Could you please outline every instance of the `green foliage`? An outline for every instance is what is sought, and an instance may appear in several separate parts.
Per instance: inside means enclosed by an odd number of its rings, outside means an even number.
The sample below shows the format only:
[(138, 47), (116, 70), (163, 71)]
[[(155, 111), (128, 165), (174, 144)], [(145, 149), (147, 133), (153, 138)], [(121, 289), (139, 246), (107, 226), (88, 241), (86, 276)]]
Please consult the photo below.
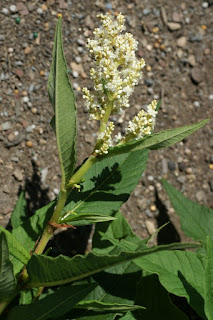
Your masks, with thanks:
[(212, 234), (213, 226), (213, 210), (199, 204), (190, 200), (185, 197), (170, 184), (164, 179), (162, 182), (165, 189), (169, 196), (171, 202), (177, 214), (180, 216), (181, 226), (186, 235), (194, 239), (199, 241), (201, 240), (205, 241), (208, 235), (213, 240), (213, 232)]
[(204, 266), (202, 261), (197, 254), (193, 252), (183, 251), (178, 251), (173, 251), (157, 252), (135, 260), (135, 263), (143, 269), (149, 272), (158, 274), (161, 284), (165, 287), (167, 291), (181, 297), (186, 297), (189, 303), (200, 315), (204, 317), (204, 276), (203, 278), (204, 270)]
[(112, 158), (107, 158), (100, 162), (95, 163), (84, 176), (85, 181), (81, 185), (81, 192), (79, 192), (74, 188), (68, 199), (67, 204), (63, 210), (63, 214), (69, 211), (75, 212), (78, 214), (87, 214), (88, 212), (102, 214), (104, 208), (104, 215), (110, 215), (117, 211), (124, 202), (126, 202), (130, 194), (136, 186), (145, 168), (148, 158), (148, 149), (140, 150), (136, 152), (118, 155)]
[(147, 148), (151, 150), (155, 150), (168, 147), (178, 142), (179, 142), (203, 126), (209, 121), (209, 119), (205, 119), (195, 124), (189, 125), (183, 127), (172, 129), (167, 130), (147, 136), (144, 138), (131, 142), (121, 145), (120, 145), (110, 148), (108, 154), (103, 158), (123, 153), (135, 151)]
[(76, 145), (76, 117), (75, 96), (68, 77), (66, 60), (64, 56), (61, 29), (61, 18), (59, 18), (56, 28), (54, 45), (53, 52), (53, 58), (48, 83), (48, 87), (49, 97), (55, 111), (54, 126), (56, 134), (57, 143), (61, 168), (62, 182), (63, 188), (67, 184), (75, 168), (76, 156), (75, 143)]
[(24, 220), (24, 223), (16, 228), (12, 230), (12, 235), (22, 243), (26, 250), (33, 250), (35, 243), (38, 238), (42, 233), (47, 223), (52, 215), (56, 203), (57, 202), (53, 201), (51, 202), (45, 206), (37, 210), (33, 216), (29, 219), (28, 220)]
[(26, 219), (27, 213), (25, 194), (25, 193), (23, 190), (20, 194), (17, 202), (13, 212), (11, 216), (11, 223), (13, 228), (17, 228), (19, 225), (23, 224), (24, 220)]
[(57, 319), (62, 316), (70, 310), (91, 291), (96, 285), (94, 284), (86, 284), (88, 285), (83, 285), (67, 287), (62, 288), (44, 298), (29, 305), (14, 307), (9, 314), (8, 320), (22, 320), (27, 319), (34, 320)]
[(213, 318), (213, 243), (208, 236), (207, 241), (207, 252), (205, 262), (205, 271), (204, 290), (205, 312), (208, 319), (208, 320), (212, 320)]
[(14, 295), (16, 288), (16, 280), (13, 273), (13, 266), (9, 259), (9, 252), (6, 238), (5, 234), (1, 231), (0, 238), (0, 302), (2, 301), (6, 301), (9, 297)]
[(0, 232), (4, 233), (6, 237), (9, 250), (9, 253), (18, 260), (22, 263), (26, 265), (29, 259), (30, 259), (30, 255), (29, 253), (17, 239), (8, 231), (2, 227), (0, 225)]

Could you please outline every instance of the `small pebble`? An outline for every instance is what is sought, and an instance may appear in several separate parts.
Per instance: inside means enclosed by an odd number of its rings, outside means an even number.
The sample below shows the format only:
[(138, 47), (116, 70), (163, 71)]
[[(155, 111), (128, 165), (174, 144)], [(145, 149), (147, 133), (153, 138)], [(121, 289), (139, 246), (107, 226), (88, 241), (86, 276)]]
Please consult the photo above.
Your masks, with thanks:
[(170, 31), (175, 31), (180, 29), (181, 28), (181, 24), (180, 23), (170, 22), (168, 23), (167, 24), (167, 25)]
[(79, 75), (80, 74), (76, 71), (73, 71), (72, 74), (74, 78), (77, 78)]
[(16, 168), (18, 169), (15, 169), (14, 173), (13, 171), (13, 175), (17, 181), (18, 180), (20, 183), (23, 179), (23, 175), (20, 169)]
[(209, 100), (212, 101), (213, 101), (213, 94), (210, 94), (208, 97)]
[(177, 46), (182, 48), (186, 46), (187, 42), (187, 38), (184, 36), (183, 36), (177, 39)]
[(14, 48), (10, 47), (9, 49), (8, 47), (8, 53), (13, 53), (14, 52)]
[(25, 96), (22, 98), (24, 103), (28, 103), (29, 101), (29, 97), (27, 96)]
[(16, 17), (15, 20), (16, 24), (20, 24), (21, 20), (21, 18), (20, 17)]
[(187, 169), (186, 167), (186, 172), (187, 174), (191, 174), (192, 172), (192, 168), (188, 167)]
[(12, 126), (10, 122), (8, 121), (5, 122), (0, 124), (0, 131), (6, 131), (10, 129), (11, 129)]
[(156, 228), (154, 222), (150, 220), (146, 220), (145, 223), (148, 233), (151, 235), (156, 231)]
[(58, 188), (54, 188), (53, 191), (55, 195), (58, 195), (59, 193), (59, 189)]
[(208, 8), (209, 5), (208, 2), (204, 2), (203, 1), (202, 6), (204, 9)]
[(174, 161), (170, 160), (168, 162), (168, 169), (171, 171), (175, 171), (176, 167), (176, 165)]
[(32, 141), (28, 140), (26, 143), (26, 146), (30, 148), (33, 146)]
[(150, 210), (153, 212), (157, 210), (155, 209), (157, 209), (155, 205), (152, 205), (150, 208)]
[(13, 13), (17, 12), (16, 11), (16, 5), (11, 5), (10, 7), (10, 11)]
[(8, 15), (9, 14), (9, 10), (7, 8), (3, 8), (1, 11), (3, 14)]
[(40, 8), (38, 8), (37, 11), (37, 13), (41, 15), (42, 13), (43, 15), (43, 10)]
[(193, 105), (197, 108), (201, 107), (200, 106), (200, 102), (198, 101), (194, 101)]

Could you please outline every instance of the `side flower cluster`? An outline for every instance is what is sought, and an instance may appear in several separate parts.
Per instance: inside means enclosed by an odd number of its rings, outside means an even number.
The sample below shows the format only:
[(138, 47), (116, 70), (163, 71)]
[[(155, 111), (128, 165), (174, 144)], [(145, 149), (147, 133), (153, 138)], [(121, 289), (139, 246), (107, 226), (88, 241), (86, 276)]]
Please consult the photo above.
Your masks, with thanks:
[(138, 60), (135, 55), (138, 46), (138, 42), (134, 39), (132, 34), (128, 33), (121, 34), (125, 29), (124, 23), (125, 21), (123, 14), (118, 14), (115, 20), (110, 14), (104, 15), (102, 14), (98, 16), (102, 23), (102, 27), (94, 30), (94, 40), (88, 39), (88, 43), (87, 46), (96, 66), (90, 70), (90, 75), (94, 82), (94, 87), (95, 91), (92, 95), (87, 88), (83, 88), (83, 97), (86, 101), (86, 105), (89, 111), (91, 120), (92, 119), (102, 120), (109, 103), (109, 101), (113, 102), (112, 113), (119, 113), (123, 107), (129, 107), (129, 96), (132, 94), (134, 86), (137, 85), (142, 76), (142, 69), (145, 65), (145, 61), (142, 59)]
[(101, 147), (99, 149), (95, 150), (95, 153), (98, 155), (107, 154), (108, 152), (108, 148), (112, 146), (113, 146), (112, 133), (114, 129), (114, 125), (113, 122), (109, 122), (108, 126), (105, 131), (98, 136), (98, 142), (100, 139), (101, 145)]
[(156, 116), (157, 114), (156, 107), (157, 109), (157, 102), (158, 101), (154, 100), (147, 107), (147, 111), (142, 110), (134, 117), (132, 121), (129, 121), (128, 126), (125, 131), (126, 133), (124, 141), (127, 142), (133, 139), (140, 139), (147, 135), (151, 134), (154, 128)]

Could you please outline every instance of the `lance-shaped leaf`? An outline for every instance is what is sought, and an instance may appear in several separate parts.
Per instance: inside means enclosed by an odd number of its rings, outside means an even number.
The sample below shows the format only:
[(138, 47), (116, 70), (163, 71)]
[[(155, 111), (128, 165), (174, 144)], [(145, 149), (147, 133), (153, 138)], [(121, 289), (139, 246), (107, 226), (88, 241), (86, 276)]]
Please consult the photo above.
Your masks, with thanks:
[(151, 135), (141, 139), (121, 145), (116, 146), (108, 149), (108, 154), (104, 155), (104, 159), (106, 157), (110, 157), (115, 155), (124, 153), (132, 151), (140, 150), (146, 148), (150, 149), (151, 150), (155, 150), (163, 148), (168, 147), (182, 140), (203, 126), (209, 121), (209, 119), (205, 119), (205, 120), (199, 122), (195, 124), (189, 125), (182, 127), (167, 130), (157, 133)]
[(42, 299), (31, 304), (26, 305), (22, 306), (14, 307), (9, 314), (8, 320), (24, 320), (26, 319), (35, 320), (58, 319), (70, 310), (80, 301), (92, 290), (93, 290), (96, 284), (89, 284), (85, 285), (79, 285), (68, 287), (62, 288), (58, 290), (54, 293)]
[(27, 216), (26, 211), (26, 205), (27, 205), (25, 197), (25, 193), (26, 192), (22, 191), (19, 196), (18, 200), (14, 209), (11, 216), (11, 223), (13, 228), (17, 228), (19, 225), (23, 224), (24, 220), (26, 220)]
[(9, 253), (17, 259), (24, 264), (28, 264), (27, 263), (30, 258), (31, 257), (29, 253), (17, 239), (8, 231), (2, 227), (0, 225), (0, 233), (2, 232), (5, 234), (7, 241), (9, 249)]
[(213, 320), (213, 243), (208, 236), (207, 241), (207, 249), (205, 265), (205, 284), (204, 288), (205, 298), (205, 313), (207, 317), (208, 320)]
[(114, 303), (107, 303), (95, 300), (89, 300), (87, 301), (82, 301), (78, 303), (75, 307), (75, 308), (79, 308), (88, 310), (97, 311), (118, 312), (122, 312), (133, 311), (139, 309), (144, 309), (144, 307), (137, 305), (133, 305)]
[(6, 237), (3, 231), (0, 235), (0, 301), (4, 301), (12, 295), (13, 295), (16, 289), (16, 281), (13, 272), (13, 268), (12, 264), (9, 259), (9, 252)]
[[(137, 258), (141, 256), (150, 254), (151, 252), (155, 252), (163, 250), (172, 249), (181, 249), (186, 247), (186, 244), (177, 243), (177, 244), (168, 245), (151, 248), (146, 248), (141, 250), (135, 251), (122, 251), (119, 247), (118, 254), (102, 255), (97, 255), (91, 252), (86, 256), (76, 255), (75, 257), (71, 258), (61, 255), (55, 258), (42, 255), (38, 255), (34, 254), (29, 261), (27, 265), (27, 269), (29, 276), (29, 282), (27, 286), (30, 287), (53, 286), (67, 283), (82, 279), (86, 277), (100, 272), (106, 269), (111, 267)], [(196, 247), (196, 245), (191, 244), (187, 244), (187, 247)]]
[(123, 203), (127, 200), (130, 194), (134, 189), (140, 179), (142, 174), (145, 169), (148, 158), (148, 151), (146, 148), (145, 150), (141, 150), (131, 153), (119, 155), (112, 158), (107, 158), (100, 162), (96, 162), (84, 176), (85, 180), (82, 184), (81, 192), (78, 192), (75, 188), (71, 193), (66, 206), (63, 211), (63, 216), (67, 211), (75, 212), (80, 215), (81, 214), (90, 212), (99, 214), (110, 215), (118, 210)]
[(206, 240), (206, 236), (209, 236), (213, 241), (213, 210), (197, 203), (186, 198), (182, 193), (177, 190), (170, 184), (166, 180), (162, 180), (162, 183), (165, 189), (169, 196), (171, 202), (177, 214), (180, 216), (181, 226), (182, 229), (186, 235), (196, 240)]
[(181, 297), (186, 297), (188, 302), (195, 310), (199, 315), (205, 319), (204, 308), (204, 263), (198, 256), (195, 252), (183, 251), (170, 251), (158, 252), (142, 257), (133, 261), (143, 269), (149, 272), (158, 274), (160, 282), (167, 290), (169, 292)]
[(70, 213), (66, 215), (65, 216), (65, 217), (59, 220), (59, 223), (70, 223), (75, 226), (79, 226), (88, 225), (100, 222), (105, 222), (114, 220), (117, 218), (110, 216), (93, 213), (90, 213), (77, 215), (77, 214)]
[(75, 148), (76, 140), (76, 115), (75, 96), (68, 77), (67, 70), (67, 66), (63, 50), (63, 46), (61, 28), (61, 18), (59, 18), (56, 27), (53, 54), (53, 59), (50, 73), (48, 81), (48, 91), (51, 104), (52, 103), (55, 113), (55, 125), (56, 137), (62, 176), (62, 185), (65, 186), (68, 182), (74, 170), (76, 161), (76, 152)]

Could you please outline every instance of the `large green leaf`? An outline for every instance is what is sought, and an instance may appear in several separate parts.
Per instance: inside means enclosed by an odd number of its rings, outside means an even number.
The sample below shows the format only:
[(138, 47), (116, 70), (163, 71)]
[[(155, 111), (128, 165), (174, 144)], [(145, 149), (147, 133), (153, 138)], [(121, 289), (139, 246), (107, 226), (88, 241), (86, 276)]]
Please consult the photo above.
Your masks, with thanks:
[(143, 269), (148, 271), (159, 275), (159, 279), (161, 283), (169, 292), (181, 297), (186, 297), (188, 302), (196, 311), (201, 316), (205, 319), (204, 308), (204, 267), (203, 262), (199, 258), (195, 252), (181, 251), (163, 251), (147, 255), (133, 261)]
[(28, 220), (27, 220), (20, 226), (12, 230), (12, 233), (16, 239), (17, 239), (24, 245), (25, 249), (29, 251), (33, 250), (35, 243), (38, 238), (43, 232), (44, 229), (46, 225), (53, 213), (56, 202), (57, 201), (52, 201), (47, 205), (37, 210), (33, 216)]
[[(136, 289), (137, 283), (141, 277), (141, 269), (132, 262), (127, 262), (122, 264), (117, 265), (97, 274), (86, 280), (80, 280), (83, 281), (95, 281), (96, 284), (98, 284), (96, 288), (87, 295), (84, 300), (88, 301), (88, 303), (95, 299), (99, 305), (102, 304), (111, 308), (112, 305), (127, 305), (132, 308), (135, 308), (134, 305), (136, 293)], [(71, 319), (88, 319), (93, 319), (92, 315), (98, 317), (97, 313), (101, 311), (97, 310), (94, 312), (84, 309), (75, 309), (68, 315), (72, 315)], [(103, 319), (110, 317), (110, 310), (109, 308), (106, 316), (105, 312), (103, 315), (104, 310), (102, 310)], [(116, 311), (122, 313), (123, 315), (124, 309)], [(68, 316), (67, 319), (70, 319)]]
[(178, 191), (170, 184), (166, 180), (162, 180), (163, 185), (165, 189), (169, 196), (171, 202), (176, 212), (180, 217), (181, 227), (185, 234), (192, 238), (196, 240), (206, 240), (206, 236), (209, 236), (213, 241), (213, 210), (201, 205), (186, 198), (182, 193)]
[(158, 279), (157, 275), (153, 274), (151, 275), (143, 276), (137, 288), (137, 292), (136, 303), (137, 304), (145, 306), (146, 310), (139, 310), (134, 313), (136, 319), (139, 320), (141, 319), (146, 320), (156, 319), (161, 320), (169, 319), (176, 320), (188, 320), (187, 316), (175, 306), (172, 303), (169, 297), (168, 293), (160, 283)]
[(26, 305), (22, 306), (14, 307), (9, 314), (8, 320), (23, 320), (27, 319), (34, 320), (57, 319), (62, 316), (70, 310), (80, 301), (92, 290), (93, 290), (96, 284), (87, 284), (85, 285), (74, 286), (68, 287), (64, 287), (58, 290), (54, 293), (42, 299), (31, 304)]
[(11, 223), (13, 228), (17, 228), (19, 225), (23, 224), (24, 220), (26, 220), (27, 217), (26, 212), (26, 205), (27, 205), (25, 197), (25, 193), (26, 192), (22, 191), (19, 196), (18, 200), (14, 209), (11, 216)]
[(24, 264), (28, 264), (27, 263), (30, 258), (30, 254), (29, 253), (17, 239), (8, 231), (2, 227), (0, 225), (0, 233), (2, 232), (5, 234), (7, 241), (9, 249), (9, 253), (17, 259)]
[[(97, 255), (92, 252), (85, 256), (77, 255), (72, 258), (61, 255), (55, 258), (42, 255), (38, 255), (34, 254), (29, 261), (27, 265), (27, 269), (29, 276), (29, 280), (28, 287), (54, 286), (71, 282), (93, 275), (113, 266), (123, 263), (144, 255), (147, 255), (153, 252), (170, 249), (178, 249), (185, 248), (186, 244), (178, 244), (167, 245), (144, 249), (144, 244), (142, 247), (142, 251), (139, 247), (138, 251), (121, 251), (121, 248), (116, 248), (119, 249), (113, 252), (119, 252), (119, 253), (107, 255)], [(194, 247), (193, 243), (191, 247)]]
[(76, 161), (76, 152), (75, 148), (76, 140), (76, 110), (74, 93), (68, 78), (67, 70), (67, 66), (63, 50), (63, 46), (61, 28), (61, 18), (59, 18), (56, 27), (53, 54), (53, 59), (50, 73), (48, 81), (48, 91), (51, 104), (52, 103), (55, 113), (55, 125), (56, 135), (62, 178), (62, 185), (65, 186), (68, 182), (74, 170)]
[(137, 184), (145, 168), (148, 157), (148, 150), (146, 149), (131, 153), (119, 155), (112, 158), (108, 158), (94, 164), (84, 176), (85, 180), (82, 184), (82, 189), (79, 193), (75, 188), (71, 193), (66, 206), (63, 211), (63, 216), (69, 211), (73, 211), (79, 214), (86, 214), (90, 212), (99, 214), (110, 215), (118, 210), (123, 203), (127, 200), (130, 194)]
[(131, 142), (113, 147), (108, 149), (108, 154), (104, 155), (104, 158), (109, 157), (127, 152), (139, 150), (146, 148), (150, 149), (151, 150), (155, 150), (168, 147), (182, 140), (203, 126), (209, 121), (209, 119), (205, 119), (205, 120), (199, 122), (195, 124), (189, 125), (182, 127), (167, 130), (147, 136), (147, 137)]
[(13, 273), (13, 266), (9, 259), (9, 251), (5, 234), (2, 232), (0, 235), (0, 301), (5, 301), (14, 294), (14, 293), (16, 289), (16, 280)]
[(213, 320), (213, 243), (208, 236), (207, 241), (207, 249), (205, 265), (205, 285), (204, 289), (205, 295), (205, 312), (208, 320)]

